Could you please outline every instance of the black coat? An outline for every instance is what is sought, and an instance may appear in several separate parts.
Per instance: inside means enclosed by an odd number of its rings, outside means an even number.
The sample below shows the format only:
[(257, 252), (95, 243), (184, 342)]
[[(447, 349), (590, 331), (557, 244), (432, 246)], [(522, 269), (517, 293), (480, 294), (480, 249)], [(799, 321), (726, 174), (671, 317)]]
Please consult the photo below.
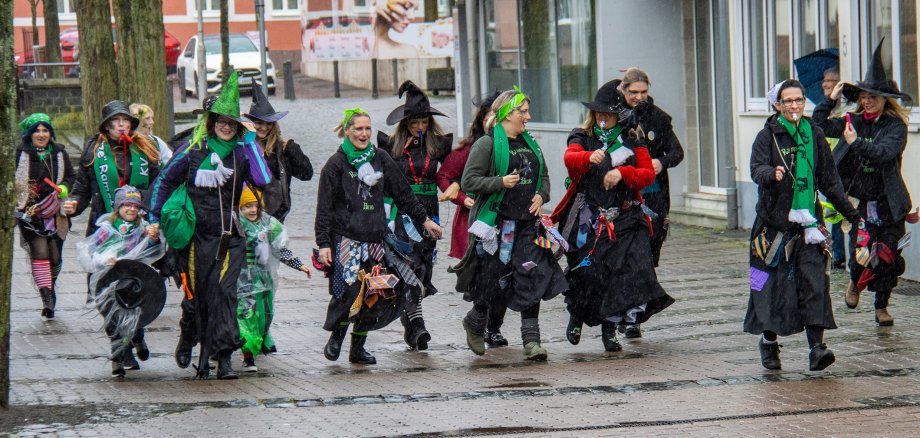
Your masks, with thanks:
[[(846, 123), (845, 118), (830, 118), (830, 113), (837, 103), (826, 98), (814, 110), (814, 122), (831, 137), (839, 137), (840, 141), (832, 153), (845, 188), (850, 193), (852, 182), (864, 164), (881, 170), (884, 191), (883, 196), (887, 197), (891, 217), (897, 221), (903, 220), (913, 205), (901, 174), (902, 157), (907, 141), (907, 127), (901, 119), (883, 113), (873, 121), (865, 121), (862, 115), (850, 113), (850, 118), (858, 138), (850, 145), (842, 138)], [(879, 199), (861, 199), (865, 201), (871, 201)]]
[(374, 169), (383, 172), (384, 176), (374, 186), (368, 187), (357, 178), (357, 171), (348, 161), (344, 152), (339, 148), (322, 168), (319, 183), (315, 224), (315, 237), (317, 245), (321, 248), (331, 248), (335, 240), (334, 236), (342, 236), (361, 242), (381, 242), (390, 231), (387, 226), (388, 218), (384, 209), (384, 197), (393, 198), (396, 207), (402, 212), (407, 213), (416, 223), (423, 224), (428, 217), (425, 209), (413, 193), (397, 165), (389, 155), (378, 150), (371, 163)]
[[(71, 197), (77, 201), (77, 207), (74, 215), (80, 215), (89, 206), (90, 214), (86, 234), (88, 236), (94, 233), (97, 228), (95, 224), (101, 214), (106, 214), (105, 205), (100, 193), (100, 190), (93, 165), (95, 147), (99, 135), (89, 137), (84, 145), (83, 150), (77, 172), (76, 184), (71, 193)], [(113, 156), (115, 160), (119, 176), (131, 178), (131, 163), (130, 156), (126, 162), (120, 145), (111, 145), (113, 149)], [(149, 165), (148, 187), (137, 187), (141, 193), (145, 203), (149, 205), (150, 197), (150, 189), (159, 173), (159, 160), (150, 160)]]
[(279, 153), (278, 145), (271, 155), (265, 154), (265, 161), (274, 178), (272, 182), (267, 186), (263, 194), (266, 202), (266, 212), (282, 222), (291, 209), (291, 197), (290, 193), (291, 177), (304, 181), (312, 179), (314, 172), (310, 159), (302, 152), (300, 145), (289, 139)]
[(679, 140), (674, 132), (670, 116), (664, 111), (655, 105), (652, 98), (650, 97), (646, 108), (639, 113), (640, 124), (646, 134), (648, 151), (652, 159), (658, 159), (663, 167), (662, 171), (656, 177), (663, 197), (669, 200), (669, 184), (668, 169), (675, 167), (681, 163), (684, 157), (684, 151)]
[[(774, 114), (768, 118), (763, 129), (759, 132), (752, 147), (750, 166), (752, 180), (757, 184), (759, 197), (756, 209), (757, 215), (772, 228), (785, 231), (793, 225), (787, 220), (792, 201), (794, 176), (789, 168), (781, 181), (775, 181), (775, 167), (787, 165), (794, 166), (796, 144), (785, 128), (778, 123), (779, 114)], [(833, 162), (831, 152), (823, 131), (812, 122), (815, 169), (815, 188), (826, 196), (829, 201), (852, 223), (859, 223), (860, 216), (847, 198)], [(819, 222), (823, 222), (822, 209), (816, 200), (816, 215)]]

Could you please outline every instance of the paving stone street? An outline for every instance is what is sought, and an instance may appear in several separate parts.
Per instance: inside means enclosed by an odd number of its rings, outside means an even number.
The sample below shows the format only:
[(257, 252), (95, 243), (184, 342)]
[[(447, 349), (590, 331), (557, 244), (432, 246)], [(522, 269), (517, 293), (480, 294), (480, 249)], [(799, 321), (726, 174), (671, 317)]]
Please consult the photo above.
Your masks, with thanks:
[[(146, 329), (152, 357), (123, 380), (110, 379), (109, 343), (96, 310), (85, 306), (85, 277), (76, 260), (75, 245), (84, 234), (87, 214), (77, 218), (66, 246), (55, 320), (43, 321), (39, 315), (41, 302), (32, 285), (27, 258), (17, 243), (12, 292), (11, 376), (11, 411), (0, 413), (0, 435), (122, 436), (467, 436), (488, 435), (581, 436), (916, 436), (920, 409), (920, 284), (903, 282), (890, 299), (895, 326), (881, 329), (874, 323), (871, 294), (854, 311), (845, 307), (846, 272), (832, 270), (834, 311), (839, 329), (827, 332), (825, 339), (838, 361), (824, 372), (809, 372), (804, 334), (781, 339), (783, 371), (766, 371), (760, 364), (756, 337), (741, 332), (749, 285), (747, 233), (673, 226), (658, 273), (661, 284), (678, 301), (644, 325), (641, 339), (623, 339), (623, 352), (604, 353), (598, 328), (587, 328), (579, 346), (570, 345), (563, 334), (568, 318), (562, 296), (543, 304), (540, 318), (543, 344), (550, 354), (547, 363), (523, 361), (519, 315), (509, 311), (502, 331), (512, 344), (475, 357), (467, 348), (461, 319), (470, 306), (453, 290), (454, 276), (446, 272), (449, 235), (440, 241), (435, 283), (442, 292), (424, 300), (427, 324), (433, 338), (427, 352), (407, 351), (399, 322), (369, 335), (368, 346), (379, 362), (374, 366), (351, 365), (344, 353), (338, 362), (328, 362), (321, 351), (329, 333), (321, 329), (328, 300), (327, 281), (318, 274), (310, 281), (301, 273), (282, 266), (272, 331), (280, 352), (257, 360), (259, 372), (241, 373), (241, 355), (233, 355), (239, 381), (194, 380), (194, 369), (177, 369), (173, 356), (178, 334), (180, 292), (172, 284), (163, 314)], [(400, 102), (392, 95), (373, 100), (350, 90), (349, 99), (282, 100), (280, 91), (272, 100), (276, 110), (292, 111), (282, 122), (284, 137), (297, 139), (313, 162), (317, 174), (339, 143), (330, 131), (344, 108), (359, 106), (372, 113), (375, 128), (391, 131), (382, 121)], [(317, 184), (313, 181), (293, 183), (294, 207), (286, 222), (295, 254), (306, 260), (314, 246), (313, 225)], [(457, 112), (454, 98), (433, 97), (431, 105), (452, 116)], [(448, 231), (455, 207), (442, 204), (441, 219)], [(545, 155), (559, 158), (564, 145), (543, 145)], [(191, 100), (180, 111), (197, 105)], [(250, 98), (243, 97), (244, 112)]]

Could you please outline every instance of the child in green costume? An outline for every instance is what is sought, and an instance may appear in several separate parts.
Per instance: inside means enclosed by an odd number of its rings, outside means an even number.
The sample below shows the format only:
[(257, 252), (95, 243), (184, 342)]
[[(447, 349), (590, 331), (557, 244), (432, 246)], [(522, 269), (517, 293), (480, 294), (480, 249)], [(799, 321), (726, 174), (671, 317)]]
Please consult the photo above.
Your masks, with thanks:
[(287, 247), (288, 240), (285, 228), (281, 222), (263, 212), (255, 193), (248, 187), (244, 187), (239, 204), (242, 227), (246, 235), (246, 265), (241, 271), (238, 283), (238, 298), (237, 317), (241, 336), (246, 341), (242, 348), (244, 356), (244, 372), (256, 372), (255, 358), (257, 355), (275, 352), (276, 348), (269, 331), (273, 315), (273, 302), (279, 262), (301, 271), (311, 278), (311, 271)]

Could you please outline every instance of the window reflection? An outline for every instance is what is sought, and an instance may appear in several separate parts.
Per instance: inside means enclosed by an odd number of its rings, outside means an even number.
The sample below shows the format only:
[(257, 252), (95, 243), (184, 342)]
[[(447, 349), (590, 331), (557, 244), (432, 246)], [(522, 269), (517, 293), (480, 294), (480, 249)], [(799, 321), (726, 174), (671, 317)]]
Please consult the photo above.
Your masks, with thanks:
[(790, 45), (791, 37), (791, 15), (790, 0), (776, 0), (774, 8), (774, 27), (775, 31), (774, 44), (775, 55), (776, 59), (774, 69), (774, 82), (778, 82), (792, 77)]

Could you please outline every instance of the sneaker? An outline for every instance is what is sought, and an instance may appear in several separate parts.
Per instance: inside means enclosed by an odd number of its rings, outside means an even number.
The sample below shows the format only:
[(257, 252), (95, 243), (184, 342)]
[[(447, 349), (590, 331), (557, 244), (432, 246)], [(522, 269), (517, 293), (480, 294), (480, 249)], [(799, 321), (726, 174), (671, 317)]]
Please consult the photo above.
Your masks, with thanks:
[(809, 369), (812, 371), (818, 371), (823, 370), (835, 362), (835, 356), (833, 352), (827, 348), (826, 344), (816, 344), (811, 350), (809, 354)]
[(126, 373), (122, 362), (114, 361), (112, 361), (112, 376), (115, 377), (124, 377)]
[(257, 366), (255, 364), (254, 357), (244, 357), (243, 364), (243, 371), (246, 372), (257, 372), (258, 370)]
[(526, 360), (537, 361), (547, 361), (547, 352), (545, 348), (543, 348), (539, 342), (528, 342), (524, 347), (524, 355)]
[(129, 370), (139, 370), (140, 366), (133, 353), (132, 349), (129, 347), (124, 350), (123, 355), (123, 363), (125, 368)]
[(618, 327), (618, 331), (623, 334), (625, 338), (641, 338), (642, 336), (640, 326), (639, 324), (620, 324)]
[(781, 363), (779, 355), (781, 345), (777, 342), (769, 343), (764, 342), (762, 337), (758, 343), (760, 352), (762, 366), (767, 369), (772, 370), (777, 370), (781, 369)]
[(893, 326), (894, 321), (892, 316), (887, 312), (887, 307), (882, 309), (876, 309), (875, 314), (875, 320), (879, 326), (885, 327), (889, 326)]
[(489, 348), (497, 348), (509, 345), (507, 339), (503, 336), (501, 332), (499, 331), (492, 332), (487, 330), (485, 334), (485, 341)]

